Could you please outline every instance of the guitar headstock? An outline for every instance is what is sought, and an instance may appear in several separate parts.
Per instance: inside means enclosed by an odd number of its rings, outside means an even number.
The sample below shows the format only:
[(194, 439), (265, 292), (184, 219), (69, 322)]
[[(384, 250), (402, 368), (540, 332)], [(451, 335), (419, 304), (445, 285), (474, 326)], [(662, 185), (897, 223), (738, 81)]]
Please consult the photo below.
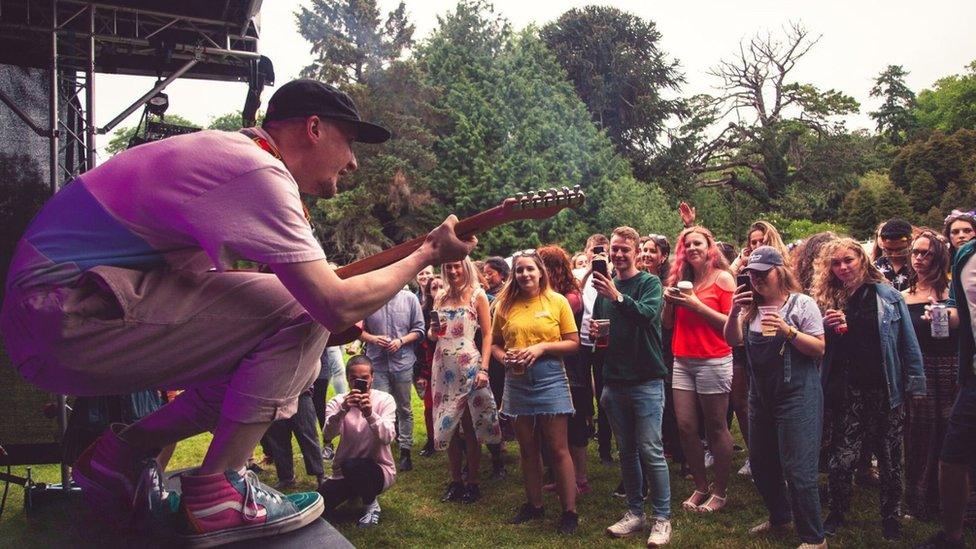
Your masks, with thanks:
[(585, 195), (578, 185), (571, 189), (565, 186), (560, 189), (553, 188), (546, 190), (538, 190), (525, 193), (516, 193), (515, 197), (505, 199), (502, 205), (511, 219), (544, 219), (552, 216), (565, 208), (575, 208), (581, 206), (585, 201)]

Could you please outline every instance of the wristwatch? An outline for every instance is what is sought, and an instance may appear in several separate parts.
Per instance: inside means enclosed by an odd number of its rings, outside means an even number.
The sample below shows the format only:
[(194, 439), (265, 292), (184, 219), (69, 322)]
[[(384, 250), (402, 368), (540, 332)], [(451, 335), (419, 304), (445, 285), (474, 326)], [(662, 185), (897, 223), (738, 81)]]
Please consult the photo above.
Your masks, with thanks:
[(623, 294), (618, 292), (618, 294), (615, 300), (618, 303), (622, 303), (624, 302), (624, 298)]

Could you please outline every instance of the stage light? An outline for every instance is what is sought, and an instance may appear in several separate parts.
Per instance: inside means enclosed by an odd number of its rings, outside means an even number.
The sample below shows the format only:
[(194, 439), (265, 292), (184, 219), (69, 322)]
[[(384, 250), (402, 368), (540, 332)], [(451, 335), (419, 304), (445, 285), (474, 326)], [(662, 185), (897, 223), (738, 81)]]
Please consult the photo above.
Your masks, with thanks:
[(146, 105), (147, 110), (151, 113), (158, 116), (163, 116), (168, 108), (169, 103), (167, 94), (160, 92), (153, 97), (149, 99)]

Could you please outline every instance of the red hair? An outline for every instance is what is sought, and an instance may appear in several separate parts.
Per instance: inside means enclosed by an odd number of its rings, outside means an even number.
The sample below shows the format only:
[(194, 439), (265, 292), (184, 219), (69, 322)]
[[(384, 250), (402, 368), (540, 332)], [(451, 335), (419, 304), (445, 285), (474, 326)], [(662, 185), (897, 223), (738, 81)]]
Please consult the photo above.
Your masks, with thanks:
[(716, 245), (715, 238), (709, 230), (701, 226), (693, 226), (682, 231), (677, 238), (675, 246), (675, 257), (667, 283), (672, 287), (682, 280), (694, 281), (694, 272), (686, 257), (685, 241), (688, 235), (696, 232), (705, 238), (707, 244), (706, 259), (709, 270), (727, 270), (728, 263), (721, 251)]

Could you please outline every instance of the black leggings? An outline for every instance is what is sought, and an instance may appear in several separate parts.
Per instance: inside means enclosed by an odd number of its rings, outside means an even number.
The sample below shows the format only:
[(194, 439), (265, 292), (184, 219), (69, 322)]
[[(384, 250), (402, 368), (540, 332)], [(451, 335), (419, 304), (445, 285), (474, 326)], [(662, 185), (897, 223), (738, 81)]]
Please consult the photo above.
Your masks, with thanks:
[(323, 496), (326, 512), (331, 511), (343, 503), (355, 497), (359, 497), (365, 505), (370, 505), (383, 490), (384, 484), (384, 476), (381, 468), (376, 462), (368, 458), (351, 458), (343, 461), (339, 466), (344, 478), (338, 479), (328, 478), (319, 488), (319, 492)]

